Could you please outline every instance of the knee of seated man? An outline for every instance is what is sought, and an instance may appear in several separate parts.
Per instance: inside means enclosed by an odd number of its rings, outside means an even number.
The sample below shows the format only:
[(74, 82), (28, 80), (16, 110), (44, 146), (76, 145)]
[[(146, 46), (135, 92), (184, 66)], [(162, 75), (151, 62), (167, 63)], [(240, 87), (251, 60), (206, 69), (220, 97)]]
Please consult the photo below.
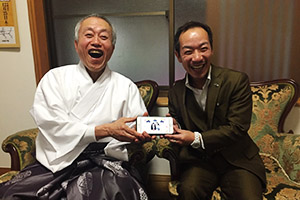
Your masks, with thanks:
[(213, 188), (209, 187), (205, 187), (202, 185), (197, 184), (189, 182), (182, 182), (179, 186), (179, 195), (181, 198), (179, 199), (190, 199), (188, 200), (197, 199), (211, 199), (212, 194), (213, 192)]

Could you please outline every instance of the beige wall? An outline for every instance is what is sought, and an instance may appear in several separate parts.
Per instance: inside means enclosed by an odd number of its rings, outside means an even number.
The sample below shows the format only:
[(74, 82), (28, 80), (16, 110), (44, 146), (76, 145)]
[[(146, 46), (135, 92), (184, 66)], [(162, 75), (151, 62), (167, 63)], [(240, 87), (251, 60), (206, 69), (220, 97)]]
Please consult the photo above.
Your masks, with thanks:
[(284, 131), (287, 131), (292, 130), (295, 134), (299, 134), (300, 136), (300, 107), (298, 106), (299, 107), (294, 107), (291, 111), (287, 117), (286, 121), (284, 125)]
[[(1, 93), (0, 108), (1, 112), (0, 117), (0, 141), (2, 141), (10, 134), (23, 129), (34, 127), (34, 122), (29, 114), (29, 110), (32, 104), (34, 92), (36, 87), (35, 80), (34, 67), (29, 24), (27, 4), (27, 0), (16, 0), (17, 16), (20, 40), (20, 49), (0, 49), (0, 89)], [(9, 167), (10, 165), (9, 155), (0, 150), (0, 167)]]
[[(9, 135), (20, 130), (35, 127), (34, 123), (29, 113), (30, 108), (32, 104), (34, 94), (36, 86), (35, 81), (34, 66), (29, 25), (27, 1), (23, 0), (16, 0), (16, 1), (20, 40), (20, 44), (21, 48), (18, 50), (4, 49), (0, 49), (0, 83), (1, 99), (0, 108), (1, 112), (0, 119), (0, 141), (2, 141)], [(300, 134), (300, 107), (295, 107), (290, 114), (285, 125), (285, 130), (293, 129), (296, 134)], [(149, 164), (151, 165), (150, 172), (157, 174), (169, 174), (168, 162), (156, 158)], [(9, 155), (0, 150), (0, 167), (9, 167), (10, 165)], [(161, 115), (165, 115), (168, 111), (166, 107), (162, 107), (160, 108), (155, 108), (153, 114)]]

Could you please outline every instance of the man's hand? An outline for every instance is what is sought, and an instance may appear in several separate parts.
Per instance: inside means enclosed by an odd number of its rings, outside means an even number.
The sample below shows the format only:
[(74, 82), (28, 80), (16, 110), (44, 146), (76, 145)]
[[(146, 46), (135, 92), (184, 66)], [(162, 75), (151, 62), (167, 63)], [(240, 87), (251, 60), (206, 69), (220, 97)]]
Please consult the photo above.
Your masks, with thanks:
[[(162, 138), (165, 138), (170, 140), (170, 142), (176, 143), (183, 146), (185, 145), (189, 145), (194, 141), (194, 137), (195, 137), (193, 132), (186, 130), (184, 130), (180, 129), (178, 122), (173, 117), (173, 127), (174, 131), (173, 134), (167, 134), (159, 136)], [(171, 117), (170, 113), (166, 114), (167, 117)]]
[[(144, 140), (148, 141), (151, 141), (149, 140), (153, 139), (148, 133), (144, 131), (142, 134), (144, 138), (143, 142)], [(148, 112), (146, 112), (142, 115), (145, 116), (149, 116)], [(136, 123), (134, 128), (136, 129), (134, 130), (138, 130), (136, 128)], [(139, 141), (134, 141), (137, 142)]]
[[(173, 134), (177, 133), (176, 132), (176, 130), (180, 129), (179, 128), (178, 124), (175, 118), (174, 118), (169, 114), (171, 113), (167, 113), (166, 116), (167, 117), (172, 117), (173, 121)], [(168, 135), (170, 134), (166, 134), (164, 135), (159, 135), (160, 138), (168, 138), (164, 136)], [(154, 139), (158, 136), (152, 136), (152, 139)], [(176, 128), (178, 129), (175, 129)]]
[[(96, 139), (98, 140), (108, 136), (112, 137), (120, 141), (135, 142), (143, 141), (145, 140), (149, 140), (152, 138), (145, 131), (141, 134), (136, 131), (135, 127), (131, 128), (126, 124), (132, 122), (136, 121), (137, 117), (128, 118), (124, 117), (121, 118), (111, 123), (107, 124), (100, 125), (95, 127), (95, 131)], [(148, 113), (144, 113), (145, 116)]]
[(184, 146), (190, 145), (194, 140), (194, 133), (190, 131), (186, 130), (179, 129), (178, 126), (174, 126), (174, 133), (172, 134), (168, 134), (163, 136), (171, 141), (178, 144)]
[(133, 122), (136, 120), (136, 117), (132, 118), (126, 118), (124, 117), (117, 120), (110, 124), (110, 131), (108, 132), (110, 136), (121, 141), (126, 141), (131, 142), (135, 141), (136, 142), (140, 140), (144, 140), (144, 138), (143, 134), (138, 133), (134, 128), (131, 128), (126, 125), (126, 123)]
[[(175, 118), (171, 118), (173, 119), (173, 128), (177, 127), (178, 128), (179, 128), (178, 123)], [(168, 114), (167, 112), (166, 117), (172, 117), (169, 112)], [(176, 132), (175, 129), (174, 130), (174, 134)]]

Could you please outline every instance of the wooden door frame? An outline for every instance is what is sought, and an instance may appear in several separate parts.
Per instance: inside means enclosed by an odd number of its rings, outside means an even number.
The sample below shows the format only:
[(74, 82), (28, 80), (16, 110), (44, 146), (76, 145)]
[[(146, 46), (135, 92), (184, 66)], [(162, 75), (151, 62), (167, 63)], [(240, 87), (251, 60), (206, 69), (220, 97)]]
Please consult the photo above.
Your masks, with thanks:
[[(50, 53), (49, 49), (47, 33), (47, 29), (46, 25), (47, 23), (46, 19), (45, 6), (46, 5), (45, 0), (27, 0), (29, 17), (31, 37), (32, 43), (33, 54), (35, 69), (36, 83), (38, 84), (40, 80), (46, 72), (50, 70), (51, 66), (50, 65)], [(174, 0), (169, 0), (170, 5), (169, 20), (169, 51), (173, 53), (174, 23)], [(170, 70), (169, 77), (169, 85), (173, 85), (175, 75), (174, 64), (174, 54), (169, 52), (169, 63), (170, 61), (169, 70)]]
[(50, 70), (49, 54), (47, 34), (45, 15), (44, 4), (44, 0), (27, 0), (30, 28), (32, 44), (34, 63), (36, 82), (38, 84), (40, 80), (46, 72)]

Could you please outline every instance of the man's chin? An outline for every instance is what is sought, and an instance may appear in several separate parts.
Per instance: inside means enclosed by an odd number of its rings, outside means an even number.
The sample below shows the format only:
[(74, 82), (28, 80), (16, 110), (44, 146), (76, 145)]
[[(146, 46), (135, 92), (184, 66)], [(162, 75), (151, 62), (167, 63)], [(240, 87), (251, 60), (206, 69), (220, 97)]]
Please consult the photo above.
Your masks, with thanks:
[(208, 72), (209, 71), (204, 70), (207, 68), (203, 68), (195, 69), (191, 68), (189, 74), (194, 78), (202, 78), (206, 76)]
[(90, 63), (86, 65), (85, 65), (87, 69), (91, 72), (96, 73), (100, 72), (104, 70), (106, 66), (106, 63), (100, 63), (102, 64), (94, 63)]

